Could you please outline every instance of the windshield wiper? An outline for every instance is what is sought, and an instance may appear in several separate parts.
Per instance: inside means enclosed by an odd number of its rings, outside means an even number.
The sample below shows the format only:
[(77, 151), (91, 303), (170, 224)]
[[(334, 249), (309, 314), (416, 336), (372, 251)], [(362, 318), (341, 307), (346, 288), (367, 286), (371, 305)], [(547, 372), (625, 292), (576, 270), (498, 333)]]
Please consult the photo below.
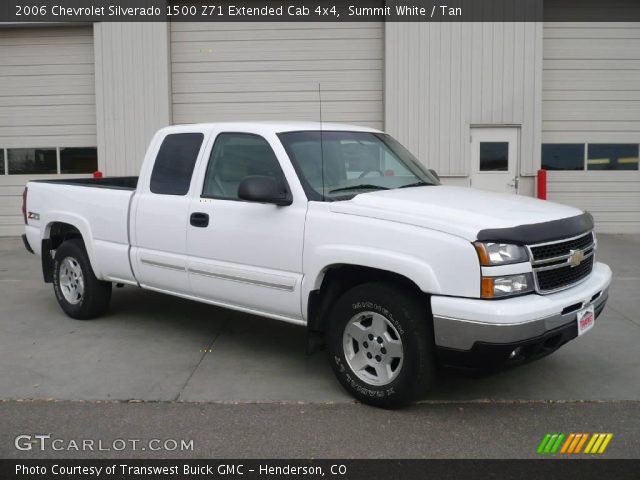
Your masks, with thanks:
[(389, 188), (380, 186), (378, 185), (367, 184), (364, 184), (360, 185), (356, 185), (347, 187), (343, 187), (331, 190), (327, 193), (334, 193), (343, 191), (356, 190), (372, 189), (383, 190), (389, 190)]
[(432, 184), (430, 183), (419, 181), (421, 182), (417, 182), (405, 185), (398, 187), (399, 188), (406, 188), (424, 186), (432, 186)]

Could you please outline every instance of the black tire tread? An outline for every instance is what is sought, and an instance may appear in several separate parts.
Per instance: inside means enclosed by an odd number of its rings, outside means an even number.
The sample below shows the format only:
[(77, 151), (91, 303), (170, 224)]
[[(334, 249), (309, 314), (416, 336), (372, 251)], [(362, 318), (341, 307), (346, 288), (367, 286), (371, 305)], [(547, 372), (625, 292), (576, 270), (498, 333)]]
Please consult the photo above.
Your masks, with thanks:
[[(108, 310), (111, 298), (112, 290), (112, 286), (111, 282), (105, 282), (97, 279), (90, 263), (83, 241), (79, 238), (75, 238), (64, 241), (57, 249), (54, 260), (54, 291), (58, 302), (65, 313), (72, 318), (80, 320), (87, 320), (95, 318), (102, 315)], [(82, 268), (85, 286), (85, 291), (83, 299), (81, 303), (74, 305), (66, 301), (60, 292), (59, 283), (59, 273), (60, 263), (67, 257), (72, 257), (76, 259)]]
[[(328, 351), (334, 372), (345, 389), (361, 402), (384, 408), (398, 408), (403, 407), (420, 398), (431, 388), (435, 381), (436, 373), (435, 351), (433, 333), (433, 325), (428, 306), (419, 295), (393, 283), (381, 282), (369, 282), (357, 285), (346, 292), (337, 300), (331, 309), (327, 324)], [(406, 331), (402, 345), (414, 351), (416, 361), (403, 366), (399, 377), (393, 382), (395, 393), (384, 397), (366, 395), (352, 386), (346, 378), (335, 356), (342, 355), (342, 335), (344, 326), (353, 313), (351, 303), (364, 300), (378, 303), (391, 311), (404, 325)]]

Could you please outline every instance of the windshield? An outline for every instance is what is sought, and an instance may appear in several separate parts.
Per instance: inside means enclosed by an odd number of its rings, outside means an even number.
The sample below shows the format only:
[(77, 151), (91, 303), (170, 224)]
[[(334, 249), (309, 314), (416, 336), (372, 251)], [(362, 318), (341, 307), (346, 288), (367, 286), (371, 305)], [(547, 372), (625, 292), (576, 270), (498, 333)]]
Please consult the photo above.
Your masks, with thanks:
[(439, 185), (438, 180), (426, 170), (410, 152), (389, 135), (365, 132), (339, 131), (299, 131), (282, 133), (278, 135), (298, 174), (310, 200), (329, 201), (349, 199), (362, 192), (417, 186)]

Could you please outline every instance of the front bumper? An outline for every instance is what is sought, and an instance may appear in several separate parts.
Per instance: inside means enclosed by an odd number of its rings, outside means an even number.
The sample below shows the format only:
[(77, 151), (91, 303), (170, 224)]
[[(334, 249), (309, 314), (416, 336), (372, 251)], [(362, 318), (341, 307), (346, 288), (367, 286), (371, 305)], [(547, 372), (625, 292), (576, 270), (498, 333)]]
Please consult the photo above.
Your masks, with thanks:
[(587, 280), (569, 289), (550, 295), (532, 294), (505, 300), (482, 300), (436, 296), (432, 297), (432, 308), (435, 340), (439, 359), (443, 365), (475, 369), (493, 368), (539, 358), (550, 353), (577, 336), (577, 311), (593, 304), (597, 316), (602, 312), (608, 297), (608, 290), (612, 276), (610, 268), (605, 264), (597, 263)]

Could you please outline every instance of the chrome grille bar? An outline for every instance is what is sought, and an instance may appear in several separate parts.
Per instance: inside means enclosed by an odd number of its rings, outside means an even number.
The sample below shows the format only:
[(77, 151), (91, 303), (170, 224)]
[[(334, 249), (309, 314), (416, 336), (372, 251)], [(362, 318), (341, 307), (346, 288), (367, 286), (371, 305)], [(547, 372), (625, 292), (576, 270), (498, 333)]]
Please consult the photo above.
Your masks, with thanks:
[[(531, 260), (536, 291), (543, 294), (548, 294), (569, 288), (585, 280), (589, 275), (593, 267), (597, 243), (592, 230), (577, 236), (559, 240), (526, 246)], [(540, 247), (547, 247), (547, 254), (550, 249), (553, 256), (545, 256), (545, 249)], [(588, 266), (583, 264), (589, 262)], [(557, 270), (557, 273), (552, 272)]]

